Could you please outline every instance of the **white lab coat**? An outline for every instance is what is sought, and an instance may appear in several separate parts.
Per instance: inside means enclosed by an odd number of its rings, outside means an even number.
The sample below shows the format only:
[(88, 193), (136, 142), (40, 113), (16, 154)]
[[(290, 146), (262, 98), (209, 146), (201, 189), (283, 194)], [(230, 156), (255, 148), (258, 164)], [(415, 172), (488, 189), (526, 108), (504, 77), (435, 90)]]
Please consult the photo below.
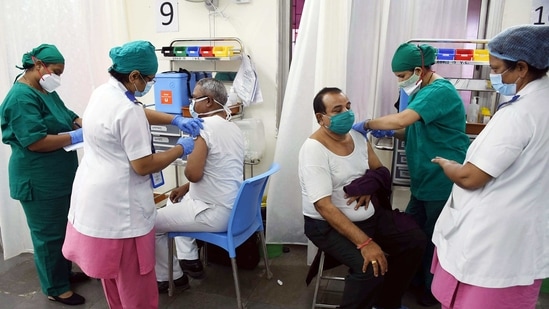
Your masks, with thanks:
[(476, 286), (491, 288), (501, 288), (522, 285), (531, 285), (534, 280), (549, 277), (549, 103), (549, 78), (545, 77), (530, 83), (518, 93), (520, 97), (517, 101), (497, 111), (492, 119), (471, 145), (464, 161), (470, 162), (493, 177), (484, 187), (476, 190), (467, 190), (454, 185), (451, 195), (436, 224), (432, 240), (436, 246), (441, 266), (459, 281)]
[(136, 174), (129, 162), (152, 154), (150, 129), (142, 106), (131, 101), (125, 94), (126, 88), (115, 79), (111, 77), (107, 83), (100, 86), (93, 92), (88, 105), (83, 115), (84, 155), (76, 173), (68, 218), (76, 230), (85, 235), (101, 238), (117, 239), (135, 237), (145, 235), (153, 229), (156, 215), (156, 211), (150, 177)]

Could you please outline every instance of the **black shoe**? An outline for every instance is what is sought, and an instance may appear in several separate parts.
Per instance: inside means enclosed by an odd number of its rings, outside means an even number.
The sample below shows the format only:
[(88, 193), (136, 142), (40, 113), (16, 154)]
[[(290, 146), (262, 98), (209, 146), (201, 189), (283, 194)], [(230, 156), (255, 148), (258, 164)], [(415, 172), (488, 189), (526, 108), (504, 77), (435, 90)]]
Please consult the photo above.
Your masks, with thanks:
[(429, 307), (439, 304), (439, 302), (433, 295), (430, 291), (425, 291), (421, 297), (416, 302), (422, 306)]
[(201, 279), (205, 277), (205, 273), (203, 269), (203, 265), (199, 259), (195, 259), (197, 260), (179, 260), (179, 263), (181, 267), (184, 272), (185, 273), (191, 277), (197, 279)]
[(78, 294), (74, 292), (71, 296), (66, 298), (62, 298), (57, 296), (48, 296), (48, 300), (55, 301), (71, 306), (83, 304), (85, 302), (85, 298)]
[(70, 283), (78, 283), (86, 281), (90, 279), (91, 278), (84, 273), (82, 272), (71, 272), (69, 279)]
[[(182, 277), (174, 280), (174, 285), (177, 287), (181, 287), (182, 291), (190, 288), (188, 276), (185, 273)], [(168, 292), (169, 286), (169, 282), (167, 281), (162, 281), (158, 282), (157, 280), (158, 293), (164, 293)]]

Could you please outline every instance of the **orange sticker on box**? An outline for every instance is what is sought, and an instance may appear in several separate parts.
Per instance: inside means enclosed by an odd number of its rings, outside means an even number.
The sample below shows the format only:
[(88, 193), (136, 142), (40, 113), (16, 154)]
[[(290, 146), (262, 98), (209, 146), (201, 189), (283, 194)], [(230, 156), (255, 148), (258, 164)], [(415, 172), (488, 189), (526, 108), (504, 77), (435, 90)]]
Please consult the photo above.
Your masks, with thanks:
[(163, 104), (171, 105), (173, 100), (172, 99), (172, 91), (170, 90), (161, 90), (160, 93), (160, 103)]

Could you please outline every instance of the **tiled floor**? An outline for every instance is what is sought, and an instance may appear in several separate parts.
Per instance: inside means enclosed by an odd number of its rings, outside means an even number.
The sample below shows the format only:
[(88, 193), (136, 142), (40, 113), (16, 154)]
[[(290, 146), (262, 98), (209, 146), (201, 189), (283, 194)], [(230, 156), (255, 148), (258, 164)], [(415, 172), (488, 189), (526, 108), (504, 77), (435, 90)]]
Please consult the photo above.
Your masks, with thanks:
[[(306, 264), (306, 246), (285, 246), (291, 251), (269, 260), (274, 277), (267, 281), (262, 261), (255, 270), (243, 270), (239, 271), (243, 299), (248, 309), (311, 308), (314, 284), (307, 287), (304, 281), (308, 268)], [(20, 309), (53, 308), (64, 308), (61, 304), (50, 301), (41, 293), (31, 254), (23, 254), (14, 258), (4, 261), (0, 255), (0, 308)], [(191, 281), (191, 289), (184, 291), (176, 290), (174, 297), (170, 297), (166, 294), (160, 294), (160, 308), (236, 308), (236, 303), (231, 271), (230, 267), (211, 264), (206, 268), (207, 275), (205, 279)], [(107, 308), (100, 282), (96, 280), (91, 281), (74, 286), (74, 290), (86, 297), (86, 303), (75, 308), (91, 308), (98, 309)], [(434, 309), (440, 306), (422, 307), (416, 304), (410, 292), (403, 298), (403, 304), (411, 309)], [(541, 294), (539, 304), (536, 309), (549, 308), (549, 294)], [(336, 268), (335, 273), (345, 269)], [(278, 280), (282, 281), (282, 285), (278, 284)]]

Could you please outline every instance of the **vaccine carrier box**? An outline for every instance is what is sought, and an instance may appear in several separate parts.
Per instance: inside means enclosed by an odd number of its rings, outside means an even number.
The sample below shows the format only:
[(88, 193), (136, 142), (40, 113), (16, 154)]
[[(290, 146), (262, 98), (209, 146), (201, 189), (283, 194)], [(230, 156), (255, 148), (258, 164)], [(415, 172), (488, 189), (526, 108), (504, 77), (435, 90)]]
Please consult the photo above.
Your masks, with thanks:
[(190, 104), (189, 99), (192, 94), (193, 87), (196, 82), (195, 74), (182, 72), (167, 72), (165, 73), (160, 73), (156, 75), (156, 83), (154, 84), (155, 104), (155, 108), (157, 111), (174, 114), (181, 114), (181, 108)]

